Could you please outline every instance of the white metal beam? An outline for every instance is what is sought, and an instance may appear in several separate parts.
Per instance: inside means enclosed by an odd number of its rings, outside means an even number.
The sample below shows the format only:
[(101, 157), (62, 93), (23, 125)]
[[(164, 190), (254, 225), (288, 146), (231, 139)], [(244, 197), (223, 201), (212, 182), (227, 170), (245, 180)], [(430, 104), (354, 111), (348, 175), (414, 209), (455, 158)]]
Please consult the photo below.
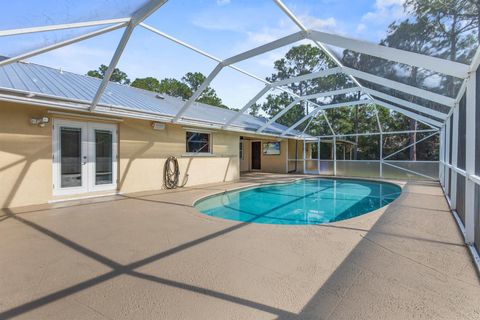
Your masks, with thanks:
[(412, 66), (428, 69), (433, 71), (463, 79), (467, 77), (469, 69), (468, 65), (448, 60), (425, 55), (398, 49), (372, 43), (314, 30), (309, 30), (308, 38), (317, 41), (372, 56)]
[(430, 126), (435, 126), (433, 127), (440, 128), (443, 124), (440, 122), (426, 117), (404, 109), (393, 105), (389, 103), (376, 99), (373, 101), (377, 104), (389, 109), (396, 111), (405, 115), (406, 116), (419, 121), (426, 124)]
[(195, 101), (202, 93), (208, 86), (211, 82), (218, 74), (223, 68), (223, 63), (219, 63), (212, 72), (211, 72), (200, 86), (193, 94), (185, 103), (174, 118), (172, 122), (178, 122), (187, 110)]
[(299, 100), (304, 100), (315, 99), (323, 97), (338, 95), (352, 93), (357, 92), (362, 90), (362, 88), (358, 87), (350, 87), (352, 88), (348, 88), (331, 91), (325, 92), (321, 92), (319, 93), (302, 96), (300, 96)]
[(261, 133), (262, 132), (268, 127), (282, 116), (292, 108), (299, 103), (299, 100), (296, 99), (293, 101), (269, 120), (256, 131), (257, 133)]
[(364, 87), (362, 92), (368, 93), (372, 95), (389, 101), (403, 106), (423, 113), (428, 114), (438, 119), (445, 120), (448, 114), (438, 111), (404, 100), (378, 91)]
[(119, 18), (115, 19), (111, 19), (91, 21), (71, 23), (43, 26), (15, 29), (4, 30), (0, 30), (0, 37), (27, 34), (42, 32), (62, 30), (69, 29), (81, 28), (98, 26), (116, 24), (129, 22), (130, 18)]
[(134, 26), (138, 25), (146, 19), (152, 14), (165, 4), (168, 0), (150, 0), (135, 12), (132, 16), (131, 21)]
[[(454, 168), (458, 168), (458, 150), (459, 138), (458, 140), (459, 132), (459, 106), (455, 107), (452, 115), (453, 117), (452, 136), (452, 140), (450, 146), (452, 149), (452, 159), (451, 164)], [(451, 209), (456, 211), (457, 205), (457, 176), (458, 174), (456, 170), (452, 170), (451, 175), (451, 184), (450, 195)]]
[(101, 83), (93, 99), (90, 107), (90, 111), (94, 111), (102, 96), (104, 92), (107, 87), (111, 77), (125, 48), (132, 33), (135, 27), (131, 22), (129, 24), (123, 34), (121, 39), (111, 60), (107, 70), (105, 73)]
[[(144, 23), (140, 23), (140, 26), (150, 31), (167, 39), (185, 47), (219, 63), (223, 61), (220, 58), (216, 57), (178, 39), (159, 30)], [(233, 65), (228, 65), (228, 67), (233, 69), (268, 85), (274, 85), (264, 79), (263, 79), (237, 67)], [(339, 66), (339, 68), (332, 68), (324, 71), (320, 71), (316, 76), (327, 75), (338, 73), (342, 71)], [(269, 121), (268, 125), (265, 125), (260, 129), (256, 132), (261, 132), (272, 123), (291, 108), (293, 105), (288, 108), (288, 107), (281, 111), (281, 113), (277, 115), (273, 121)], [(300, 96), (278, 85), (277, 89), (285, 92), (295, 99), (299, 99)], [(322, 47), (322, 50), (326, 50), (327, 53), (337, 64), (341, 66), (340, 62), (330, 53), (328, 51), (326, 48)], [(299, 77), (291, 82), (310, 79), (310, 75), (304, 75)], [(325, 113), (323, 114), (328, 125), (333, 134), (335, 133)], [(293, 78), (289, 79), (285, 79), (283, 84), (290, 83)], [(309, 101), (311, 103), (318, 108), (319, 104)], [(354, 82), (358, 84), (358, 81), (351, 76), (350, 76)]]
[(201, 94), (222, 69), (224, 67), (253, 57), (276, 49), (287, 45), (296, 42), (305, 38), (305, 32), (297, 32), (287, 36), (244, 52), (226, 59), (219, 63), (216, 67), (205, 80), (202, 84), (192, 96), (184, 105), (175, 117), (173, 122), (177, 122), (193, 103)]
[[(219, 63), (223, 60), (210, 54), (187, 43), (174, 37), (163, 32), (157, 29), (142, 22), (139, 25), (144, 28), (173, 42), (187, 48), (204, 56)], [(245, 75), (263, 83), (267, 85), (271, 85), (272, 83), (262, 78), (242, 69), (234, 65), (228, 65), (227, 67), (239, 72)], [(298, 95), (283, 87), (278, 87), (277, 89), (282, 91), (286, 93), (295, 99), (299, 97)], [(315, 105), (318, 106), (316, 103), (310, 102)]]
[(305, 39), (306, 35), (304, 31), (300, 31), (281, 38), (271, 42), (252, 49), (231, 57), (223, 61), (225, 66), (226, 65), (234, 64), (239, 62), (259, 55), (279, 48), (293, 43), (301, 40)]
[(475, 183), (470, 177), (471, 175), (475, 175), (475, 165), (476, 149), (478, 141), (476, 141), (476, 132), (477, 128), (476, 117), (476, 109), (477, 105), (476, 98), (477, 91), (476, 82), (476, 73), (475, 71), (470, 74), (468, 80), (466, 94), (466, 120), (465, 124), (466, 128), (465, 145), (465, 169), (466, 173), (465, 184), (465, 239), (467, 244), (472, 244), (475, 240)]
[(62, 47), (85, 40), (108, 32), (124, 27), (126, 23), (120, 23), (115, 25), (103, 28), (77, 37), (56, 43), (43, 48), (38, 49), (7, 59), (0, 61), (0, 66), (2, 66), (15, 62), (29, 58)]
[(254, 104), (267, 92), (272, 88), (268, 85), (261, 89), (250, 101), (249, 100), (246, 104), (241, 110), (237, 111), (237, 113), (228, 120), (226, 122), (223, 128), (224, 128), (231, 124), (232, 123), (243, 114)]
[[(451, 143), (450, 135), (451, 129), (450, 120), (446, 119), (448, 120), (445, 123), (445, 162), (449, 165), (451, 165), (451, 159), (450, 155)], [(449, 173), (451, 169), (447, 166), (445, 166), (445, 189), (447, 192), (447, 198), (450, 191), (450, 175)]]
[(297, 82), (305, 81), (310, 80), (316, 78), (325, 77), (330, 75), (337, 74), (342, 72), (342, 68), (340, 67), (333, 67), (335, 68), (331, 68), (307, 74), (281, 80), (272, 83), (272, 86), (276, 87), (280, 86)]
[(352, 106), (364, 104), (371, 102), (371, 100), (358, 100), (354, 101), (346, 102), (331, 104), (320, 106), (314, 109), (313, 111), (306, 115), (284, 131), (282, 135), (283, 136), (287, 134), (294, 129), (311, 117), (316, 115), (319, 111), (333, 108), (342, 107)]
[(107, 87), (111, 77), (126, 46), (130, 37), (134, 30), (137, 25), (147, 18), (157, 10), (163, 5), (165, 4), (167, 0), (150, 0), (133, 14), (131, 19), (126, 29), (123, 34), (121, 39), (111, 60), (107, 70), (101, 83), (91, 103), (90, 110), (93, 111), (100, 100), (104, 92)]
[(455, 99), (426, 90), (416, 87), (408, 85), (402, 83), (378, 76), (365, 72), (347, 67), (343, 67), (343, 71), (347, 74), (349, 74), (361, 79), (402, 92), (425, 99), (433, 101), (441, 104), (446, 106), (453, 107), (455, 104)]
[(437, 131), (425, 137), (410, 144), (388, 155), (384, 157), (383, 156), (383, 160), (386, 160), (391, 157), (413, 146), (438, 134), (439, 132)]
[[(379, 134), (386, 135), (396, 135), (400, 134), (417, 133), (419, 133), (438, 132), (438, 129), (427, 129), (423, 130), (412, 130), (396, 131), (384, 132), (386, 131), (380, 132), (369, 132), (363, 133), (343, 134), (339, 134), (336, 136), (343, 137), (347, 137), (364, 136), (381, 135)], [(335, 135), (321, 135), (320, 138), (330, 138), (334, 136)]]
[(444, 145), (445, 137), (445, 126), (444, 124), (440, 130), (439, 145), (439, 179), (442, 187), (445, 188), (445, 182), (444, 178), (445, 178), (444, 172), (445, 152), (445, 143)]
[[(297, 104), (301, 101), (310, 99), (315, 98), (330, 96), (338, 95), (357, 91), (360, 89), (356, 87), (351, 88), (343, 89), (309, 95), (307, 96), (300, 96), (287, 106), (278, 113), (265, 124), (255, 132), (260, 133), (268, 127), (282, 116)], [(334, 131), (330, 124), (325, 114), (324, 115), (326, 120), (332, 132)], [(323, 105), (315, 104), (317, 108)]]

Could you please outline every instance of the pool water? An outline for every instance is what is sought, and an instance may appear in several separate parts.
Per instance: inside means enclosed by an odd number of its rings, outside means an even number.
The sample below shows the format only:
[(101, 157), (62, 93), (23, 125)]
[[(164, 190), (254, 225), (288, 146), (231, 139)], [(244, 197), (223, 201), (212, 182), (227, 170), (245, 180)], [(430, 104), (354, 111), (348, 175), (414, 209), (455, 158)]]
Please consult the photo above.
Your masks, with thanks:
[(298, 225), (319, 224), (343, 220), (362, 215), (382, 207), (390, 203), (400, 195), (402, 189), (398, 186), (390, 183), (363, 180), (343, 179), (315, 178), (298, 180), (293, 183), (264, 185), (252, 188), (228, 192), (205, 198), (196, 203), (195, 207), (204, 214), (230, 220), (266, 224), (281, 224)]

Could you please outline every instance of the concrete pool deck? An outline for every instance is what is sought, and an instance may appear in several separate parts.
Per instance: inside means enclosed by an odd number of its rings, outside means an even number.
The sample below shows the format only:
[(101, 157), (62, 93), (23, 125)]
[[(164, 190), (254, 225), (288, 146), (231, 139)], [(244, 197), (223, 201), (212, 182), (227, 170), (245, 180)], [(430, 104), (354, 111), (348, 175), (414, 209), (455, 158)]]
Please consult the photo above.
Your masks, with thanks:
[(332, 224), (313, 226), (289, 226), (252, 224), (223, 220), (203, 215), (191, 206), (200, 197), (243, 186), (274, 181), (288, 181), (299, 176), (267, 174), (247, 174), (239, 182), (82, 200), (26, 208), (4, 209), (0, 219), (0, 319), (16, 318), (23, 319), (411, 319), (480, 319), (480, 283), (470, 256), (437, 182), (407, 182), (402, 195), (390, 205), (366, 215)]

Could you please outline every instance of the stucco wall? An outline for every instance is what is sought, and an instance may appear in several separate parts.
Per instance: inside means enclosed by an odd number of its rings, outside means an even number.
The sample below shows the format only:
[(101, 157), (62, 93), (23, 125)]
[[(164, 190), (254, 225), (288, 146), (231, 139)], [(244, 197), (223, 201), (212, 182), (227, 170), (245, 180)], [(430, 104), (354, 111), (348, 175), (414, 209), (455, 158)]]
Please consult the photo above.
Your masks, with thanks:
[(0, 208), (20, 206), (32, 204), (44, 203), (51, 199), (52, 191), (52, 140), (51, 136), (52, 130), (50, 125), (43, 128), (30, 125), (30, 118), (44, 116), (45, 108), (18, 105), (10, 103), (0, 102)]
[(238, 154), (239, 134), (224, 132), (212, 132), (213, 148), (213, 156), (203, 156), (195, 157), (185, 156), (185, 148), (186, 130), (178, 125), (167, 124), (165, 130), (158, 131), (151, 129), (150, 122), (139, 120), (127, 119), (119, 125), (119, 139), (120, 143), (119, 154), (120, 161), (119, 166), (119, 192), (131, 192), (160, 189), (163, 184), (163, 167), (166, 158), (171, 155), (178, 157), (181, 172), (180, 181), (184, 181), (184, 175), (188, 174), (187, 186), (235, 180), (239, 178), (239, 165)]
[[(161, 189), (163, 184), (163, 167), (166, 157), (171, 155), (179, 157), (181, 181), (188, 172), (188, 182), (186, 186), (235, 180), (239, 178), (239, 166), (238, 153), (239, 133), (213, 132), (213, 156), (191, 157), (185, 156), (185, 129), (178, 125), (167, 124), (164, 131), (153, 130), (149, 121), (125, 119), (119, 125), (119, 139), (118, 188), (121, 193)], [(30, 118), (47, 115), (47, 108), (0, 102), (0, 208), (46, 203), (54, 199), (52, 187), (52, 123), (43, 128), (30, 125)]]
[(263, 142), (270, 142), (278, 140), (266, 139), (257, 139), (253, 138), (249, 139), (244, 139), (244, 158), (241, 162), (241, 171), (251, 171), (251, 141), (259, 141), (262, 143), (261, 160), (261, 172), (280, 173), (286, 173), (287, 153), (287, 145), (288, 141), (286, 140), (281, 141), (280, 155), (263, 155)]
[(263, 142), (274, 141), (276, 140), (263, 140), (262, 143), (261, 164), (262, 172), (279, 173), (286, 173), (287, 155), (287, 150), (288, 146), (287, 145), (288, 141), (286, 140), (281, 141), (280, 150), (280, 155), (263, 155)]
[(250, 171), (251, 155), (251, 144), (249, 140), (243, 140), (243, 159), (240, 159), (240, 171), (243, 172)]

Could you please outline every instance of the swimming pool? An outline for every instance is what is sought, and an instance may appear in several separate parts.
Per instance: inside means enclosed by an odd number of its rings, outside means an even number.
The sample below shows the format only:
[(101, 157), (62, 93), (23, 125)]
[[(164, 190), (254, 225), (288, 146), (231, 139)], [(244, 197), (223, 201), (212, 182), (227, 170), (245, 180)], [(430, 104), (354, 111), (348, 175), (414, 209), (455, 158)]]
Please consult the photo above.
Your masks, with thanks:
[(298, 225), (319, 224), (343, 220), (362, 215), (387, 205), (398, 197), (401, 192), (401, 188), (394, 184), (382, 182), (349, 179), (310, 178), (284, 184), (272, 184), (228, 192), (201, 199), (195, 203), (196, 209), (207, 215), (230, 220), (266, 224), (281, 224)]

